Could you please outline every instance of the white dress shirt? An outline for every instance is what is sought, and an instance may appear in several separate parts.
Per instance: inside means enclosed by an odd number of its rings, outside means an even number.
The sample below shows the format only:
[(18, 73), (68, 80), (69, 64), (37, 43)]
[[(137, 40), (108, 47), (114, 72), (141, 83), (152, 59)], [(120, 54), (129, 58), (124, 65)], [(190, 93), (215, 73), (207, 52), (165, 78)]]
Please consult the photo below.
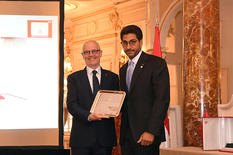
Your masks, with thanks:
[[(94, 69), (90, 68), (91, 67), (86, 66), (88, 79), (91, 87), (92, 93), (93, 91), (93, 78), (92, 80), (93, 74), (92, 72)], [(97, 72), (96, 76), (97, 76), (99, 83), (100, 84), (101, 79), (100, 81), (101, 77), (101, 68), (99, 65), (99, 67), (94, 70), (96, 70)]]

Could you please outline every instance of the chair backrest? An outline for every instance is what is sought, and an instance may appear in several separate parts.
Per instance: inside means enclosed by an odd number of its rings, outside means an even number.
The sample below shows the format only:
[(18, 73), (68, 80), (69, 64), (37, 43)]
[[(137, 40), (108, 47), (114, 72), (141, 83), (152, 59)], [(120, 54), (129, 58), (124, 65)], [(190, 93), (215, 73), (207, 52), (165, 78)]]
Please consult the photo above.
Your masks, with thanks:
[(227, 104), (218, 104), (218, 116), (221, 117), (233, 117), (233, 93), (230, 100)]

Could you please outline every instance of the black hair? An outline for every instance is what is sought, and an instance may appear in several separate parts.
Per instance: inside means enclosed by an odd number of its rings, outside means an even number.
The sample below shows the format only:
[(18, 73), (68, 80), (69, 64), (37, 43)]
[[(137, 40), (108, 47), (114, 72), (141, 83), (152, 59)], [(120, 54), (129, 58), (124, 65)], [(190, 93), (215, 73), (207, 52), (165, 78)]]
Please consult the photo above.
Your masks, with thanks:
[(139, 41), (142, 40), (143, 36), (142, 31), (138, 26), (134, 25), (129, 25), (127, 26), (126, 26), (122, 29), (120, 34), (121, 40), (123, 39), (123, 35), (125, 35), (131, 33), (135, 34), (137, 38)]

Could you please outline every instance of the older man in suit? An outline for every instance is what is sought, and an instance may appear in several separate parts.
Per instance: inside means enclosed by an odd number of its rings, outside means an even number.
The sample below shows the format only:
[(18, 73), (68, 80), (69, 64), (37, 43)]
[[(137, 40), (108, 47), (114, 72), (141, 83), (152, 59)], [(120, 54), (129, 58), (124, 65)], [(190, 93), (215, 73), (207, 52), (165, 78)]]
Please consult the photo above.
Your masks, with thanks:
[(149, 55), (142, 51), (143, 40), (142, 39), (143, 35), (141, 29), (135, 25), (130, 25), (123, 28), (121, 32), (121, 43), (124, 51), (130, 60), (120, 69), (120, 86), (122, 90), (126, 91), (126, 98), (122, 110), (122, 115), (120, 136), (120, 140), (122, 155), (159, 155), (159, 146), (162, 141), (165, 141), (164, 120), (169, 106), (170, 98), (170, 89), (168, 68), (166, 62), (161, 58), (155, 56)]
[(115, 123), (113, 118), (110, 118), (103, 114), (95, 113), (90, 113), (90, 109), (93, 103), (96, 94), (99, 89), (108, 90), (119, 90), (119, 82), (118, 75), (110, 71), (102, 69), (100, 66), (100, 59), (102, 55), (102, 51), (99, 45), (96, 41), (91, 40), (84, 43), (83, 48), (82, 55), (84, 60), (87, 66), (82, 70), (75, 72), (68, 76), (68, 87), (67, 104), (68, 110), (71, 114), (73, 116), (73, 120), (70, 139), (70, 143), (72, 155), (111, 155), (112, 148), (116, 143)]

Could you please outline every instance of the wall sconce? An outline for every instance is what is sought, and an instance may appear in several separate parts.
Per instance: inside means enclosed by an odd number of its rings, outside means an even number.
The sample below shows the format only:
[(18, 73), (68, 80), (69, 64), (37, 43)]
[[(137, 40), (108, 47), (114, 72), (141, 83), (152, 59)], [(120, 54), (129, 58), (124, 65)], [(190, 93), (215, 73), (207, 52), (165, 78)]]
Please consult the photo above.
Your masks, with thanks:
[(77, 5), (73, 4), (74, 3), (68, 2), (66, 1), (64, 5), (65, 9), (65, 11), (72, 10), (77, 8)]
[(122, 48), (120, 55), (120, 56), (119, 60), (120, 58), (119, 63), (119, 67), (122, 67), (128, 60), (128, 58), (123, 49)]

